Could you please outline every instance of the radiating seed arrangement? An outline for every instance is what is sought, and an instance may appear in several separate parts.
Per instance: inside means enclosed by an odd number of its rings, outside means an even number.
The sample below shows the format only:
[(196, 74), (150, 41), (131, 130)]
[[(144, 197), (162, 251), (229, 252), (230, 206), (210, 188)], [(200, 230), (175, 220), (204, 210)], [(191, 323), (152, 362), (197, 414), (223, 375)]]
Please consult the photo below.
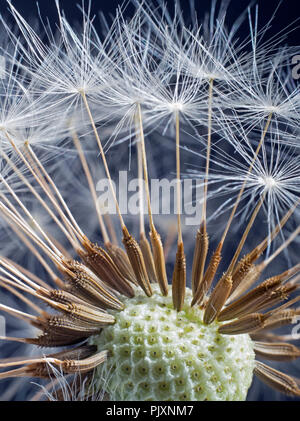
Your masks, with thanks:
[[(211, 11), (200, 22), (192, 9), (189, 24), (185, 19), (176, 0), (173, 14), (161, 3), (135, 2), (134, 16), (125, 20), (126, 11), (120, 9), (111, 23), (100, 14), (101, 33), (96, 31), (95, 18), (88, 7), (82, 11), (83, 25), (72, 27), (56, 1), (59, 25), (55, 33), (45, 21), (39, 31), (30, 26), (8, 0), (14, 24), (10, 25), (2, 18), (1, 54), (4, 58), (4, 68), (1, 74), (0, 157), (0, 212), (1, 216), (0, 309), (7, 318), (9, 328), (15, 318), (24, 327), (24, 334), (1, 336), (0, 380), (14, 379), (4, 397), (12, 398), (30, 377), (44, 379), (42, 390), (31, 389), (31, 399), (90, 400), (103, 398), (113, 400), (245, 400), (254, 374), (263, 382), (284, 394), (300, 398), (300, 384), (285, 363), (300, 358), (300, 349), (292, 341), (300, 340), (296, 325), (300, 319), (299, 294), (300, 265), (298, 261), (300, 182), (299, 147), (299, 91), (289, 68), (290, 59), (298, 49), (284, 46), (284, 32), (267, 40), (268, 26), (259, 30), (257, 26), (257, 9), (248, 9), (227, 29), (225, 3), (212, 2)], [(164, 230), (164, 216), (153, 211), (152, 182), (154, 170), (164, 177), (174, 174), (174, 203), (177, 213), (168, 229)], [(138, 179), (138, 214), (127, 216), (113, 183), (128, 145), (129, 169)], [(184, 222), (182, 184), (192, 178), (198, 179), (200, 214), (193, 226)], [(105, 181), (116, 215), (107, 213), (99, 197), (98, 178)], [(19, 357), (10, 354), (10, 343), (19, 344)], [(282, 370), (265, 364), (265, 360), (284, 363)], [(239, 32), (242, 25), (246, 25), (249, 36), (242, 41)], [(54, 349), (35, 354), (34, 346)], [(94, 211), (81, 211), (90, 201)], [(37, 271), (26, 265), (33, 257)], [(289, 326), (289, 333), (276, 329)], [(34, 333), (27, 337), (26, 330)]]

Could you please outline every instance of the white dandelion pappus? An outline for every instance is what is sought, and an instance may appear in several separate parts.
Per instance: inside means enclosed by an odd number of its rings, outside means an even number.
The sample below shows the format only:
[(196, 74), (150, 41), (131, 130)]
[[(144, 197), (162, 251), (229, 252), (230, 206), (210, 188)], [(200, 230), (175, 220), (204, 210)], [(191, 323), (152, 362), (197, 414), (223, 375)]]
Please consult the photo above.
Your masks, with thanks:
[[(108, 33), (106, 39), (102, 42), (94, 29), (89, 9), (82, 13), (83, 18), (81, 35), (73, 30), (60, 10), (59, 1), (56, 2), (59, 19), (59, 32), (55, 36), (48, 27), (46, 33), (48, 38), (44, 43), (10, 3), (10, 7), (25, 41), (25, 45), (19, 47), (25, 59), (25, 67), (34, 82), (31, 88), (34, 95), (40, 97), (43, 102), (47, 104), (46, 117), (50, 111), (54, 114), (48, 118), (56, 121), (61, 114), (72, 117), (76, 109), (86, 117), (80, 119), (81, 124), (87, 120), (86, 113), (82, 103), (82, 95), (92, 96), (108, 84), (108, 80), (112, 81), (111, 70), (111, 61), (109, 57), (109, 41), (112, 34)], [(114, 24), (111, 28), (113, 34)], [(104, 48), (108, 45), (107, 50)]]
[[(236, 223), (247, 219), (264, 193), (265, 197), (262, 209), (267, 217), (266, 222), (267, 231), (263, 235), (270, 235), (285, 213), (299, 201), (300, 176), (299, 167), (299, 154), (296, 149), (285, 144), (283, 137), (275, 131), (267, 136), (257, 159), (255, 159), (251, 173), (249, 173), (249, 167), (253, 160), (254, 150), (249, 147), (249, 134), (243, 133), (240, 127), (238, 136), (230, 125), (226, 134), (235, 145), (234, 154), (231, 147), (226, 153), (222, 143), (214, 145), (212, 149), (211, 170), (209, 177), (209, 183), (210, 197), (224, 197), (223, 205), (210, 217), (213, 219), (228, 211), (234, 204), (235, 196), (238, 194), (246, 178), (246, 186), (241, 199), (242, 204), (236, 216)], [(204, 178), (204, 172), (201, 176), (196, 169), (190, 169), (191, 176), (200, 179)], [(201, 157), (196, 151), (191, 152)]]

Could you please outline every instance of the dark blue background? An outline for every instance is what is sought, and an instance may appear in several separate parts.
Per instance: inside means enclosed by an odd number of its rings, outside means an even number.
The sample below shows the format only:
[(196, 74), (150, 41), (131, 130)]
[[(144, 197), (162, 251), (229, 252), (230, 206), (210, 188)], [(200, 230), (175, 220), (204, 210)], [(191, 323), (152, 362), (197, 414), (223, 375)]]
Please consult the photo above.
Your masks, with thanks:
[[(259, 0), (255, 2), (259, 8), (259, 25), (260, 27), (267, 23), (278, 5), (281, 4), (272, 25), (269, 35), (274, 35), (294, 21), (300, 16), (300, 3), (296, 0), (275, 0), (271, 1), (263, 0)], [(105, 14), (114, 13), (117, 6), (128, 3), (120, 0), (92, 0), (92, 12), (96, 14), (101, 10)], [(13, 4), (25, 18), (37, 16), (36, 0), (12, 0)], [(61, 8), (64, 9), (70, 21), (79, 20), (82, 18), (77, 6), (82, 0), (60, 0)], [(228, 12), (228, 22), (233, 21), (249, 4), (251, 0), (231, 0)], [(40, 0), (39, 5), (42, 15), (49, 17), (51, 23), (55, 23), (57, 16), (56, 9), (54, 0)], [(195, 0), (195, 5), (200, 18), (204, 13), (210, 9), (211, 0)], [(299, 28), (288, 35), (288, 45), (299, 45)], [(182, 9), (188, 14), (189, 10), (189, 0), (181, 0)], [(5, 13), (7, 9), (6, 0), (0, 0), (0, 13)], [(166, 2), (171, 9), (174, 4), (174, 0), (167, 0)], [(129, 4), (127, 8), (127, 14), (132, 13), (133, 7)], [(245, 36), (248, 27), (244, 25), (243, 31)], [(294, 26), (300, 25), (299, 20)], [(85, 1), (86, 5), (89, 2)]]

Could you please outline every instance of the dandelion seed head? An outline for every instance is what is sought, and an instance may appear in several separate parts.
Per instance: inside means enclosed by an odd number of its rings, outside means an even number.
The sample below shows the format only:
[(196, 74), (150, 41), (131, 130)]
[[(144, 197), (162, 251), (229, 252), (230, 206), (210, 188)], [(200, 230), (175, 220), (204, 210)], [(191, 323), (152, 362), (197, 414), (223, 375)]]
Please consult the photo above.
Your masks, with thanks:
[[(26, 357), (0, 360), (0, 381), (19, 375), (22, 380), (13, 387), (23, 386), (25, 376), (53, 380), (41, 390), (49, 400), (87, 400), (104, 395), (112, 400), (245, 400), (254, 375), (281, 392), (299, 397), (300, 389), (296, 379), (258, 361), (261, 356), (282, 362), (299, 358), (300, 350), (267, 330), (294, 322), (300, 314), (297, 307), (300, 264), (293, 247), (299, 240), (299, 203), (300, 181), (299, 158), (299, 89), (289, 79), (286, 68), (291, 49), (278, 47), (278, 40), (262, 41), (271, 22), (259, 32), (257, 13), (253, 24), (249, 8), (227, 29), (226, 20), (227, 2), (212, 2), (210, 13), (201, 22), (193, 15), (193, 24), (186, 23), (177, 0), (174, 15), (159, 0), (158, 5), (136, 1), (136, 10), (129, 20), (120, 8), (111, 24), (103, 23), (103, 34), (98, 34), (90, 5), (82, 13), (82, 24), (73, 29), (56, 1), (58, 20), (57, 33), (43, 23), (44, 35), (32, 28), (9, 1), (9, 6), (19, 29), (17, 34), (1, 19), (10, 41), (9, 47), (0, 44), (7, 63), (0, 84), (0, 193), (1, 237), (5, 230), (0, 259), (0, 310), (19, 321), (8, 333), (16, 336), (0, 337), (4, 356), (8, 356), (11, 341)], [(155, 215), (154, 204), (167, 197), (169, 204), (180, 203), (181, 177), (186, 167), (202, 194), (196, 198), (199, 212), (193, 227), (184, 223), (180, 215)], [(177, 195), (139, 191), (122, 201), (127, 207), (115, 214), (125, 189), (114, 190), (114, 180), (123, 167), (146, 184), (154, 177), (167, 181), (176, 173), (172, 188)], [(114, 200), (114, 211), (104, 213), (102, 200), (98, 196), (98, 181), (107, 181)], [(249, 36), (244, 40), (239, 38), (239, 28), (248, 14)], [(57, 349), (33, 359), (35, 346)], [(282, 252), (280, 263), (268, 266)], [(130, 215), (133, 198), (139, 204)]]

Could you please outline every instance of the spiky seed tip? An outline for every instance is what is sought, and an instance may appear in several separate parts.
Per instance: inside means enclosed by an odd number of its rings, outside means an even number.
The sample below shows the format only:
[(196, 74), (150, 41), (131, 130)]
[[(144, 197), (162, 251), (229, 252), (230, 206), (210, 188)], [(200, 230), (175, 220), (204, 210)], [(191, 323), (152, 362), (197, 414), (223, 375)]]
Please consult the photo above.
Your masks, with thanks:
[(141, 292), (136, 292), (135, 298), (125, 300), (125, 310), (119, 313), (111, 310), (117, 320), (114, 325), (103, 330), (100, 335), (93, 336), (89, 342), (98, 346), (98, 350), (105, 348), (109, 351), (109, 357), (102, 369), (98, 368), (94, 376), (95, 387), (103, 388), (103, 379), (107, 379), (105, 382), (110, 400), (154, 400), (158, 401), (179, 400), (245, 400), (251, 381), (255, 363), (253, 345), (249, 335), (225, 336), (218, 333), (219, 322), (214, 322), (208, 326), (203, 324), (203, 311), (196, 307), (191, 308), (189, 304), (192, 297), (192, 291), (186, 287), (186, 297), (182, 310), (178, 313), (173, 307), (171, 292), (166, 297), (159, 294), (159, 286), (154, 284), (152, 298), (147, 297)]

